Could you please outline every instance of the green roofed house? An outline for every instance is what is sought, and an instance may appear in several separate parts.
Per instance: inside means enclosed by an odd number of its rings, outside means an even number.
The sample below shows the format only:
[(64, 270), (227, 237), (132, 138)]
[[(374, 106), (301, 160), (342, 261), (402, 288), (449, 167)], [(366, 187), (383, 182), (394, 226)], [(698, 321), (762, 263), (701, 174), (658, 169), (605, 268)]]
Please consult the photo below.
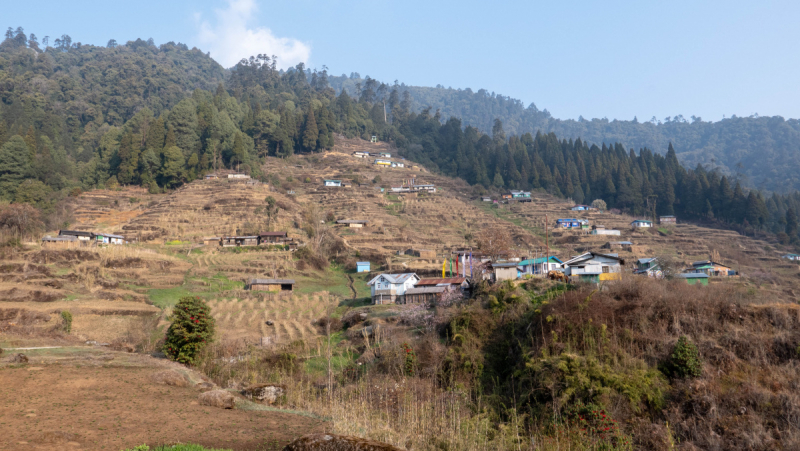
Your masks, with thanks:
[(702, 273), (683, 273), (677, 275), (676, 278), (684, 280), (690, 285), (694, 285), (698, 284), (702, 285), (707, 286), (709, 277), (708, 274)]

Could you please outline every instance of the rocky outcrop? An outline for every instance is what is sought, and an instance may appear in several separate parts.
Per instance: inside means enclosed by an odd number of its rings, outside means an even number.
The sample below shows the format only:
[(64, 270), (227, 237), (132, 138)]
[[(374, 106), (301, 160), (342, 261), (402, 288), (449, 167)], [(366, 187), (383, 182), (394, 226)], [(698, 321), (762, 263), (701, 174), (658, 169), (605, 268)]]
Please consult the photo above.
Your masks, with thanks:
[(251, 386), (246, 388), (241, 391), (241, 394), (248, 399), (268, 404), (273, 404), (286, 394), (286, 387), (282, 385), (261, 384), (259, 385)]
[(199, 395), (198, 400), (199, 404), (207, 406), (217, 407), (225, 409), (233, 409), (235, 406), (235, 398), (229, 391), (218, 389), (220, 390), (213, 390), (202, 393)]

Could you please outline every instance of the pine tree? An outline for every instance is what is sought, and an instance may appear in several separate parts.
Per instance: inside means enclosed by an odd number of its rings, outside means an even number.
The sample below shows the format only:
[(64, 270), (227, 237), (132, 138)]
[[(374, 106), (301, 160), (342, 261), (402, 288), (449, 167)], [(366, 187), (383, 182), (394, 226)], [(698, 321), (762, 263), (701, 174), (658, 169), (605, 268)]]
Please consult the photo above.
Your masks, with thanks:
[(18, 135), (13, 135), (0, 149), (0, 197), (12, 201), (18, 187), (29, 173), (31, 169), (29, 155), (29, 150), (27, 145), (22, 137)]
[(303, 146), (309, 151), (313, 151), (317, 149), (317, 141), (319, 137), (319, 132), (312, 107), (309, 103), (309, 106), (303, 133), (302, 142)]
[(790, 207), (786, 213), (785, 220), (786, 224), (785, 229), (785, 233), (791, 238), (795, 238), (798, 234), (798, 219), (794, 209)]

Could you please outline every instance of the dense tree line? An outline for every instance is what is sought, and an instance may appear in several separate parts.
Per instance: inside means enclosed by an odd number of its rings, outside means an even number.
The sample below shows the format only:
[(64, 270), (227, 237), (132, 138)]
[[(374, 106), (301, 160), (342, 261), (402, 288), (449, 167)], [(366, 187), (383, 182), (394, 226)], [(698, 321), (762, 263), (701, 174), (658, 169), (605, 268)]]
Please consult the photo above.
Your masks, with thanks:
[(540, 189), (584, 203), (603, 198), (610, 207), (636, 214), (650, 214), (653, 203), (658, 214), (675, 214), (682, 218), (720, 221), (739, 228), (788, 233), (784, 240), (796, 239), (800, 194), (765, 196), (716, 169), (684, 169), (671, 143), (664, 156), (644, 148), (638, 153), (620, 144), (598, 146), (578, 139), (558, 139), (554, 133), (518, 134), (507, 136), (502, 122), (495, 118), (490, 135), (453, 117), (446, 120), (429, 108), (414, 113), (412, 93), (396, 83), (392, 86), (354, 74), (346, 78), (353, 89), (334, 90), (328, 70), (312, 71), (301, 65), (286, 71), (276, 70), (275, 58), (262, 54), (240, 62), (227, 73), (201, 51), (170, 42), (157, 48), (151, 41), (136, 40), (121, 45), (111, 40), (107, 47), (84, 46), (63, 35), (52, 47), (19, 29), (9, 31), (0, 46), (0, 196), (9, 201), (28, 203), (44, 208), (73, 190), (128, 184), (142, 185), (155, 192), (176, 187), (216, 168), (237, 168), (259, 177), (264, 156), (288, 157), (296, 152), (314, 152), (333, 147), (335, 134), (368, 139), (372, 135), (395, 143), (402, 154), (443, 173), (462, 178), (482, 189)]
[[(779, 192), (789, 192), (800, 189), (800, 120), (758, 116), (742, 117), (733, 116), (717, 122), (705, 121), (698, 117), (685, 118), (681, 115), (658, 119), (654, 117), (647, 121), (595, 119), (564, 120), (553, 118), (547, 110), (540, 110), (532, 103), (526, 107), (520, 100), (482, 90), (408, 86), (400, 83), (397, 87), (400, 93), (409, 92), (412, 111), (419, 112), (426, 108), (440, 111), (443, 118), (460, 117), (463, 125), (471, 125), (487, 133), (492, 129), (495, 117), (501, 119), (507, 132), (519, 135), (526, 133), (553, 133), (562, 138), (581, 139), (590, 143), (620, 143), (627, 148), (649, 148), (663, 154), (671, 142), (675, 147), (679, 161), (691, 168), (701, 163), (706, 167), (718, 167), (721, 172), (730, 176), (747, 176), (743, 183), (749, 186)], [(355, 72), (349, 76), (331, 77), (331, 84), (338, 92), (343, 89), (353, 93), (366, 82)]]
[(558, 196), (570, 198), (577, 203), (588, 203), (596, 199), (603, 199), (608, 206), (635, 215), (676, 215), (682, 219), (709, 221), (727, 225), (742, 231), (767, 231), (778, 234), (783, 242), (798, 241), (798, 212), (800, 208), (800, 193), (774, 194), (767, 197), (759, 191), (745, 189), (740, 181), (700, 165), (691, 170), (681, 165), (672, 144), (668, 144), (667, 154), (662, 155), (645, 148), (637, 152), (618, 143), (611, 146), (589, 144), (579, 139), (558, 139), (554, 133), (533, 135), (529, 133), (507, 137), (500, 119), (495, 120), (492, 135), (483, 134), (471, 125), (463, 129), (460, 119), (451, 118), (442, 124), (438, 113), (433, 115), (426, 109), (420, 114), (411, 114), (399, 126), (405, 155), (449, 175), (463, 178), (470, 183), (490, 190), (515, 189), (541, 189)]

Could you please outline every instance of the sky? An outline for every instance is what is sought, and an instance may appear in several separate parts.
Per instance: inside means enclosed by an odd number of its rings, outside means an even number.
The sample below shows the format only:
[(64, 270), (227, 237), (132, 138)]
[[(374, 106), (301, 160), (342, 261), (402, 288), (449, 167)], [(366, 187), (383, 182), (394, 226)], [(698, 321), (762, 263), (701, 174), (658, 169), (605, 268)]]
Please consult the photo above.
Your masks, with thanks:
[(6, 28), (22, 26), (27, 33), (54, 38), (66, 34), (85, 44), (104, 45), (112, 38), (121, 43), (138, 38), (153, 38), (157, 44), (176, 41), (208, 51), (222, 66), (231, 67), (239, 59), (260, 53), (277, 55), (282, 68), (304, 62), (310, 68), (328, 67), (329, 73), (339, 75), (354, 72), (390, 83), (395, 80), (410, 85), (484, 89), (532, 103), (559, 118), (660, 119), (680, 114), (689, 119), (693, 114), (707, 120), (754, 115), (800, 118), (800, 59), (797, 55), (800, 41), (800, 1), (770, 0), (683, 1), (547, 0), (492, 1), (278, 0), (140, 0), (133, 2), (39, 0), (34, 3), (6, 1), (2, 8)]

